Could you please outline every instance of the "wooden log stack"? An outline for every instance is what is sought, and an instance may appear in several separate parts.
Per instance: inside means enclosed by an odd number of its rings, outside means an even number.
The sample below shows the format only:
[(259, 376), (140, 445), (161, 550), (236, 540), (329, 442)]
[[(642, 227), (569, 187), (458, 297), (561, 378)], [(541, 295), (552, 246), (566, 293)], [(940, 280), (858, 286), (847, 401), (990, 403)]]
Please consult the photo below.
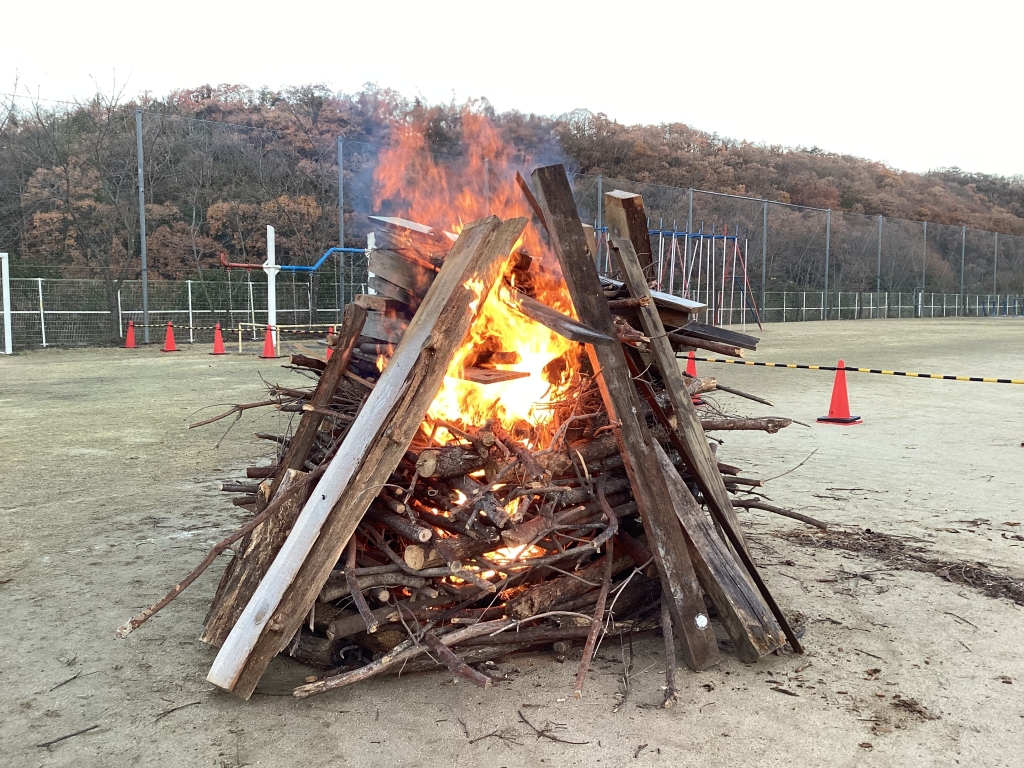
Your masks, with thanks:
[[(531, 257), (512, 251), (528, 220), (488, 218), (465, 226), (458, 238), (412, 221), (376, 216), (369, 244), (370, 293), (347, 307), (329, 361), (294, 355), (290, 364), (317, 380), (313, 388), (272, 387), (270, 403), (295, 414), (290, 436), (262, 435), (277, 452), (271, 463), (222, 484), (254, 518), (218, 548), (235, 550), (208, 612), (202, 639), (220, 649), (208, 680), (247, 700), (272, 658), (282, 652), (316, 668), (319, 676), (294, 691), (301, 698), (393, 671), (446, 666), (457, 676), (486, 688), (492, 679), (471, 665), (519, 652), (583, 646), (575, 693), (580, 695), (596, 640), (604, 631), (645, 631), (661, 626), (674, 675), (675, 637), (685, 664), (697, 671), (715, 664), (726, 636), (738, 657), (748, 664), (787, 645), (798, 653), (803, 648), (752, 561), (736, 509), (770, 509), (739, 498), (763, 483), (718, 460), (705, 429), (782, 429), (789, 419), (737, 418), (705, 404), (698, 412), (692, 396), (718, 390), (717, 379), (684, 380), (675, 355), (696, 347), (740, 355), (756, 348), (757, 339), (690, 321), (703, 305), (648, 289), (650, 250), (641, 197), (617, 191), (606, 196), (611, 248), (622, 281), (600, 278), (563, 169), (553, 165), (533, 173), (533, 193), (521, 182), (569, 291), (576, 317), (553, 310), (530, 292)], [(553, 404), (553, 426), (545, 431), (492, 419), (477, 423), (427, 416), (447, 369), (483, 304), (467, 296), (470, 280), (484, 284), (486, 294), (504, 284), (511, 308), (580, 346), (582, 367), (570, 391)], [(483, 388), (530, 374), (506, 370), (521, 357), (515, 349), (486, 349), (459, 375)], [(161, 601), (118, 630), (123, 637), (175, 597), (217, 554), (213, 554)]]

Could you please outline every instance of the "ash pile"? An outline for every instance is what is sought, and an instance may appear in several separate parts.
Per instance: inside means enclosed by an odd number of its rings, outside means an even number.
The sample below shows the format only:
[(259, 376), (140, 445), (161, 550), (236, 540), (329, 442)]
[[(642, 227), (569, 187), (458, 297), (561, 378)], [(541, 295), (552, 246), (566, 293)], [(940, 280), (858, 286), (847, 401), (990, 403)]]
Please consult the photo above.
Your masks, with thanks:
[(695, 321), (703, 304), (651, 290), (652, 255), (641, 197), (616, 191), (604, 196), (610, 248), (620, 280), (603, 279), (596, 269), (593, 231), (582, 224), (562, 165), (535, 170), (532, 188), (517, 174), (522, 216), (482, 218), (453, 233), (402, 219), (376, 218), (369, 259), (372, 291), (348, 306), (325, 360), (296, 354), (289, 361), (316, 382), (310, 387), (273, 386), (267, 404), (295, 413), (289, 435), (261, 435), (277, 447), (272, 465), (250, 467), (246, 479), (224, 484), (254, 516), (224, 541), (166, 597), (118, 630), (123, 638), (173, 599), (225, 550), (234, 550), (206, 619), (202, 640), (220, 648), (207, 680), (247, 700), (273, 657), (284, 653), (321, 670), (293, 693), (300, 699), (388, 673), (441, 668), (484, 688), (495, 682), (480, 663), (522, 652), (583, 646), (574, 694), (581, 695), (595, 648), (607, 633), (663, 631), (666, 657), (666, 706), (676, 701), (676, 652), (691, 670), (707, 669), (726, 651), (749, 663), (786, 647), (802, 653), (801, 643), (752, 561), (736, 508), (767, 505), (739, 496), (763, 483), (722, 462), (705, 431), (754, 429), (774, 432), (792, 422), (779, 418), (730, 418), (699, 399), (720, 386), (714, 379), (685, 376), (678, 357), (696, 348), (741, 357), (758, 339)]

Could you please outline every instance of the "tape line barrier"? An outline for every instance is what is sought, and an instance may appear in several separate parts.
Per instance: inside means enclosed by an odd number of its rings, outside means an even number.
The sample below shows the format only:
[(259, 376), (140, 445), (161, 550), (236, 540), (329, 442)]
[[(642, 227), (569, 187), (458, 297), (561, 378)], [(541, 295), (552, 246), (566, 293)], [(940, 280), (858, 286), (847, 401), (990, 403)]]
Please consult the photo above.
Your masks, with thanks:
[(836, 366), (789, 364), (766, 362), (750, 361), (739, 359), (727, 359), (700, 357), (695, 356), (694, 361), (701, 362), (794, 369), (833, 371), (843, 370), (849, 372), (909, 377), (914, 378), (947, 380), (1024, 385), (1024, 379), (1009, 379), (930, 374), (898, 371), (888, 371), (879, 369), (857, 368), (846, 366), (841, 369)]

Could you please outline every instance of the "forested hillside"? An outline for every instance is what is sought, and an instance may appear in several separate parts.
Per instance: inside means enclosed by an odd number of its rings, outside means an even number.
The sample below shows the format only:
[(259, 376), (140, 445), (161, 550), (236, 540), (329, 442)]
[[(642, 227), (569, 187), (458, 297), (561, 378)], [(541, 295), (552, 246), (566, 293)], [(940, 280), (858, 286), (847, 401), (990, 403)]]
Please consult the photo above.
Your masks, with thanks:
[(359, 245), (361, 215), (374, 207), (371, 173), (377, 153), (398, 126), (421, 124), (436, 155), (457, 157), (462, 153), (461, 116), (466, 109), (487, 115), (524, 162), (560, 160), (582, 173), (738, 194), (815, 207), (968, 226), (1003, 233), (1024, 234), (1024, 179), (974, 175), (953, 168), (924, 174), (902, 172), (868, 160), (811, 149), (759, 145), (718, 137), (680, 123), (630, 127), (580, 109), (556, 118), (494, 111), (487, 103), (428, 105), (372, 85), (353, 95), (336, 94), (321, 86), (305, 86), (277, 92), (234, 86), (205, 86), (132, 102), (100, 97), (78, 105), (18, 100), (6, 102), (0, 116), (0, 250), (10, 251), (19, 275), (102, 277), (112, 297), (123, 280), (138, 277), (139, 236), (134, 108), (142, 107), (150, 277), (183, 277), (211, 265), (220, 251), (247, 262), (263, 260), (263, 224), (276, 223), (279, 252), (293, 263), (308, 263), (337, 241), (336, 136), (345, 139), (346, 229), (348, 245)]

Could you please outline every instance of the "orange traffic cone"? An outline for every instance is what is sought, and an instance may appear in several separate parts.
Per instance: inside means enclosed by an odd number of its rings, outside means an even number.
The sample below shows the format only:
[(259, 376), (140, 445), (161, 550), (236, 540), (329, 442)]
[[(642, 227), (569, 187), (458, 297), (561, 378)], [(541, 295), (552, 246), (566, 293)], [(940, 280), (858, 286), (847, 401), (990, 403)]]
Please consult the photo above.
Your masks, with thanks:
[(209, 354), (214, 355), (223, 355), (227, 354), (224, 346), (220, 324), (216, 322), (215, 329), (215, 333), (213, 345), (213, 351)]
[[(688, 354), (687, 363), (685, 371), (686, 375), (695, 379), (698, 378), (695, 362), (694, 352), (691, 350)], [(697, 395), (695, 395), (691, 398), (694, 405), (703, 405), (706, 403)]]
[(273, 359), (277, 357), (275, 350), (273, 333), (269, 324), (268, 324), (266, 332), (265, 342), (263, 352), (259, 357), (263, 359)]
[(862, 423), (860, 416), (851, 416), (850, 412), (845, 375), (845, 364), (843, 360), (838, 360), (837, 368), (828, 417), (818, 417), (817, 422), (849, 425)]
[(173, 332), (172, 324), (169, 320), (167, 327), (164, 348), (160, 351), (165, 352), (174, 352), (179, 351), (176, 347)]
[(125, 348), (130, 349), (136, 348), (135, 336), (134, 329), (133, 321), (130, 319), (126, 337)]
[(330, 326), (328, 334), (328, 341), (326, 355), (326, 361), (330, 361), (333, 351), (330, 341), (330, 337), (334, 335), (334, 327)]

